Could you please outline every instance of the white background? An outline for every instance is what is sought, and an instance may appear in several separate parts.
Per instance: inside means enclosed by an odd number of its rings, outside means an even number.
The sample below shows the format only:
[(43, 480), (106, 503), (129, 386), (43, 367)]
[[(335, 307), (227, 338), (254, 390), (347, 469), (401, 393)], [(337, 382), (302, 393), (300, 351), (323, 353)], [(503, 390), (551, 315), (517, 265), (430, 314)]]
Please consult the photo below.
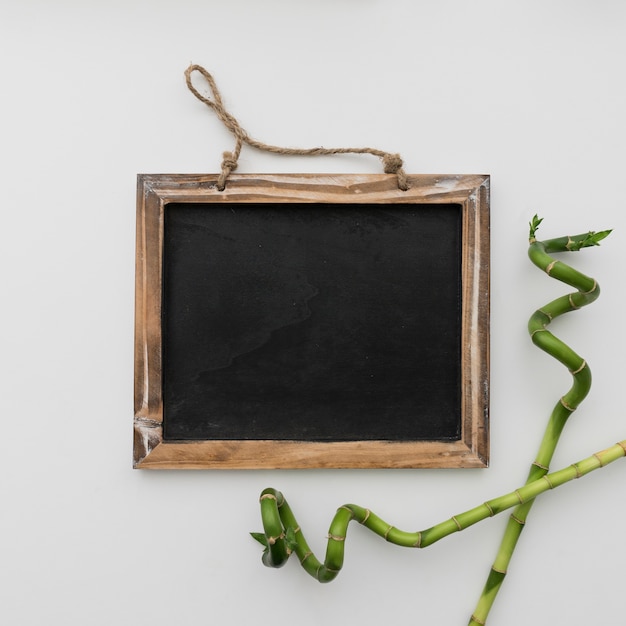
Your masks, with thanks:
[[(0, 7), (1, 308), (0, 555), (0, 621), (8, 626), (137, 626), (373, 624), (377, 623), (463, 625), (471, 614), (497, 546), (506, 516), (490, 520), (420, 552), (395, 548), (358, 526), (350, 529), (344, 570), (333, 584), (319, 586), (293, 562), (277, 572), (260, 565), (260, 548), (246, 533), (261, 529), (257, 498), (264, 486), (283, 490), (315, 551), (322, 552), (334, 509), (345, 502), (361, 503), (402, 529), (420, 530), (522, 484), (551, 408), (571, 383), (564, 368), (532, 346), (526, 333), (526, 319), (535, 308), (567, 290), (537, 271), (526, 258), (527, 222), (535, 212), (544, 217), (543, 238), (614, 227), (604, 245), (567, 258), (576, 267), (598, 278), (604, 292), (596, 304), (556, 322), (552, 329), (588, 360), (594, 373), (593, 390), (566, 428), (552, 467), (562, 467), (626, 437), (623, 297), (626, 256), (625, 119), (626, 4), (615, 0), (437, 0), (99, 1), (1, 0)], [(301, 147), (367, 145), (401, 153), (411, 173), (486, 173), (492, 175), (492, 254), (491, 467), (485, 470), (148, 472), (131, 470), (135, 184), (138, 172), (214, 172), (234, 141), (213, 114), (187, 91), (182, 74), (191, 61), (213, 72), (229, 108), (253, 137), (275, 144)], [(489, 622), (492, 626), (618, 624), (622, 621), (626, 461), (619, 462), (545, 496), (536, 504)], [(371, 157), (286, 158), (243, 149), (239, 172), (381, 172), (379, 160)]]

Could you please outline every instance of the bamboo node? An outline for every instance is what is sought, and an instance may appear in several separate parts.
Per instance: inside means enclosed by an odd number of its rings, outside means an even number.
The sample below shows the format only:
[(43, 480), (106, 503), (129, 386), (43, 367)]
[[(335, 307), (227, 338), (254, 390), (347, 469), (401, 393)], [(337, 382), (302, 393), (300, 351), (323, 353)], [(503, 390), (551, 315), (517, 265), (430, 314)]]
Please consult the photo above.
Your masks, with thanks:
[(560, 400), (561, 405), (568, 411), (570, 412), (574, 412), (575, 410), (575, 408), (571, 407), (565, 400), (563, 397)]
[(575, 294), (569, 294), (568, 299), (570, 306), (572, 309), (577, 310), (581, 307), (577, 305), (576, 305), (573, 300), (573, 295)]
[(455, 516), (452, 516), (451, 520), (452, 519), (456, 525), (459, 531), (462, 531), (463, 529), (463, 528)]
[(417, 532), (417, 539), (415, 543), (413, 545), (414, 548), (421, 548), (422, 533), (421, 532)]
[(549, 471), (549, 467), (542, 464), (536, 460), (531, 464), (541, 469), (547, 471), (545, 472)]
[(512, 520), (513, 520), (521, 526), (525, 526), (525, 522), (526, 521), (522, 520), (513, 514), (510, 515), (510, 516)]
[(575, 470), (577, 479), (582, 477), (583, 475), (580, 470), (577, 463), (575, 463), (571, 465)]
[(486, 622), (479, 619), (473, 615), (472, 615), (470, 619), (470, 625), (473, 621), (474, 622), (483, 626), (487, 623)]
[(554, 267), (557, 262), (558, 261), (554, 260), (545, 268), (545, 271), (549, 276)]
[(311, 551), (307, 551), (309, 552), (306, 552), (300, 561), (301, 564), (313, 554)]
[(585, 292), (580, 292), (584, 295), (589, 295), (591, 294), (597, 289), (598, 285), (597, 281), (594, 278), (593, 280), (593, 286), (590, 290)]
[(269, 493), (262, 495), (259, 500), (262, 501), (268, 499), (272, 500), (277, 501), (276, 495)]
[(339, 542), (344, 541), (345, 541), (346, 537), (344, 536), (340, 536), (334, 535), (329, 533), (327, 536), (327, 539)]
[(530, 335), (532, 339), (532, 336), (533, 338), (535, 334), (539, 332), (550, 332), (546, 329), (548, 328), (543, 327), (543, 328), (534, 329)]
[(600, 465), (600, 467), (604, 467), (604, 463), (601, 457), (598, 453), (594, 453), (593, 456), (594, 457), (597, 459)]
[(359, 523), (363, 524), (368, 520), (371, 514), (371, 512), (369, 509), (365, 509), (365, 516), (363, 520)]
[(273, 545), (279, 540), (284, 539), (286, 533), (282, 532), (279, 536), (275, 537), (271, 536), (268, 536), (267, 539), (269, 545)]
[(550, 489), (553, 489), (554, 487), (553, 483), (551, 481), (547, 475), (542, 476), (542, 478), (546, 481)]
[(390, 533), (394, 528), (392, 525), (389, 525), (386, 531), (385, 530), (384, 539), (387, 541), (389, 541), (388, 537)]
[(495, 514), (494, 510), (488, 502), (483, 502), (484, 506), (488, 509), (490, 517), (493, 517)]
[(538, 312), (539, 312), (545, 316), (550, 320), (548, 321), (552, 321), (553, 319), (552, 315), (548, 313), (541, 309), (539, 309)]
[(349, 512), (351, 516), (351, 519), (354, 519), (355, 515), (354, 511), (348, 506), (347, 505), (343, 505), (337, 510), (345, 510)]
[(520, 504), (524, 504), (524, 501), (518, 489), (516, 489), (514, 493), (515, 493), (520, 503)]
[(617, 443), (624, 451), (626, 456), (626, 441), (622, 441)]
[(587, 365), (586, 361), (583, 358), (582, 363), (579, 368), (574, 371), (570, 370), (570, 373), (575, 376), (576, 375), (582, 371)]

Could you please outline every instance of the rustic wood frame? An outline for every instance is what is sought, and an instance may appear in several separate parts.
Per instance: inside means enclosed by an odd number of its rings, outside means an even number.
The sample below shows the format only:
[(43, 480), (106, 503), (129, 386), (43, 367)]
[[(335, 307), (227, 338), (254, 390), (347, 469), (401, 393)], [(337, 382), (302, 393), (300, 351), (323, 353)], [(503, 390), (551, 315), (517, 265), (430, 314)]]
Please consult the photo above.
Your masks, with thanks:
[[(489, 452), (488, 415), (489, 374), (489, 177), (485, 175), (414, 175), (409, 177), (410, 190), (401, 192), (393, 175), (232, 175), (224, 191), (216, 190), (216, 175), (186, 175), (138, 175), (136, 273), (134, 466), (150, 469), (370, 468), (487, 467)], [(379, 204), (398, 203), (459, 204), (462, 208), (462, 262), (461, 273), (462, 295), (462, 437), (457, 441), (369, 441), (323, 442), (271, 440), (221, 440), (176, 442), (164, 441), (162, 433), (163, 412), (161, 378), (161, 310), (163, 221), (165, 205), (176, 203), (328, 203)]]

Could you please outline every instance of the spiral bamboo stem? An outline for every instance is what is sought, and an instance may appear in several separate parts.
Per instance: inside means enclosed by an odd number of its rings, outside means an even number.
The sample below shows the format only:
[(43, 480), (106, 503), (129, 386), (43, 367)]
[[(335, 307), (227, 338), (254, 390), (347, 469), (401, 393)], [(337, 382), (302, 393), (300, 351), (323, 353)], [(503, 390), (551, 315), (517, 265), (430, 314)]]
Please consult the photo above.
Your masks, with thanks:
[[(583, 248), (598, 245), (611, 231), (592, 232), (542, 241), (538, 241), (535, 236), (542, 219), (534, 216), (530, 224), (528, 257), (537, 267), (553, 278), (574, 287), (577, 291), (554, 300), (533, 313), (528, 324), (529, 333), (534, 344), (567, 367), (573, 378), (573, 383), (569, 391), (561, 397), (554, 408), (547, 425), (536, 457), (531, 466), (527, 480), (527, 484), (542, 478), (547, 474), (562, 431), (568, 419), (588, 394), (591, 384), (591, 373), (586, 361), (546, 328), (554, 319), (565, 313), (574, 311), (596, 300), (600, 293), (599, 285), (595, 280), (579, 272), (568, 265), (549, 256), (553, 253), (578, 251)], [(483, 625), (506, 575), (510, 561), (533, 504), (532, 500), (518, 504), (511, 514), (499, 549), (475, 610), (469, 622), (470, 626)]]
[(277, 568), (285, 564), (292, 553), (295, 553), (305, 571), (318, 581), (324, 583), (335, 579), (343, 567), (345, 542), (349, 523), (354, 520), (389, 542), (402, 547), (425, 548), (451, 534), (464, 530), (477, 523), (512, 508), (533, 502), (536, 497), (545, 492), (559, 487), (626, 456), (626, 439), (581, 461), (532, 481), (509, 493), (490, 500), (425, 530), (414, 532), (403, 531), (391, 525), (366, 508), (353, 504), (345, 504), (338, 509), (329, 527), (326, 552), (323, 564), (312, 552), (288, 503), (280, 492), (271, 488), (265, 489), (260, 496), (260, 502), (264, 533), (251, 533), (265, 548), (262, 560), (266, 566)]
[(264, 533), (251, 533), (265, 548), (262, 559), (267, 567), (282, 567), (294, 552), (305, 571), (320, 582), (330, 582), (336, 578), (343, 566), (345, 542), (349, 523), (354, 520), (389, 542), (402, 547), (425, 548), (453, 533), (461, 531), (487, 518), (513, 508), (495, 561), (475, 611), (470, 621), (470, 626), (483, 625), (504, 579), (510, 560), (535, 498), (541, 494), (607, 465), (626, 455), (626, 439), (585, 459), (550, 474), (549, 467), (561, 433), (568, 419), (588, 394), (591, 384), (591, 373), (586, 361), (546, 328), (555, 318), (591, 303), (599, 296), (600, 290), (597, 281), (550, 257), (552, 253), (577, 251), (586, 247), (596, 246), (610, 231), (539, 241), (534, 237), (541, 220), (536, 215), (530, 223), (529, 254), (531, 261), (550, 276), (575, 288), (576, 292), (557, 298), (532, 314), (528, 327), (533, 343), (567, 367), (573, 378), (572, 388), (557, 402), (551, 415), (536, 457), (532, 464), (525, 485), (505, 495), (492, 499), (425, 530), (414, 532), (403, 531), (387, 523), (368, 509), (354, 504), (346, 504), (338, 509), (329, 528), (325, 558), (322, 563), (312, 552), (288, 503), (279, 491), (269, 488), (262, 492), (260, 501)]

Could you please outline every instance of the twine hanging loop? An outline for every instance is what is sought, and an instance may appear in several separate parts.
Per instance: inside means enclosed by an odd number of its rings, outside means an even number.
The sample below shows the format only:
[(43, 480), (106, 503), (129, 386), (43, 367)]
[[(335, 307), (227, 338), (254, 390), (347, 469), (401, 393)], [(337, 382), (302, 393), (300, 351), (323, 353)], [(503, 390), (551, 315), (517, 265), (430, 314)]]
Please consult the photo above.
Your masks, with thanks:
[[(235, 146), (232, 152), (224, 151), (221, 167), (221, 172), (216, 185), (219, 191), (223, 191), (230, 173), (236, 169), (241, 150), (244, 143), (254, 148), (275, 154), (312, 156), (319, 155), (346, 154), (369, 154), (379, 157), (382, 161), (385, 174), (396, 174), (398, 188), (405, 191), (409, 188), (407, 176), (403, 169), (403, 162), (399, 154), (391, 153), (373, 148), (326, 148), (320, 147), (304, 149), (280, 147), (258, 141), (249, 136), (247, 132), (242, 128), (237, 119), (228, 112), (223, 104), (220, 92), (213, 77), (206, 69), (199, 65), (191, 64), (185, 72), (186, 84), (190, 91), (202, 102), (214, 111), (222, 122), (235, 136)], [(191, 78), (194, 72), (200, 73), (206, 81), (212, 94), (212, 99), (202, 94), (194, 85)]]

